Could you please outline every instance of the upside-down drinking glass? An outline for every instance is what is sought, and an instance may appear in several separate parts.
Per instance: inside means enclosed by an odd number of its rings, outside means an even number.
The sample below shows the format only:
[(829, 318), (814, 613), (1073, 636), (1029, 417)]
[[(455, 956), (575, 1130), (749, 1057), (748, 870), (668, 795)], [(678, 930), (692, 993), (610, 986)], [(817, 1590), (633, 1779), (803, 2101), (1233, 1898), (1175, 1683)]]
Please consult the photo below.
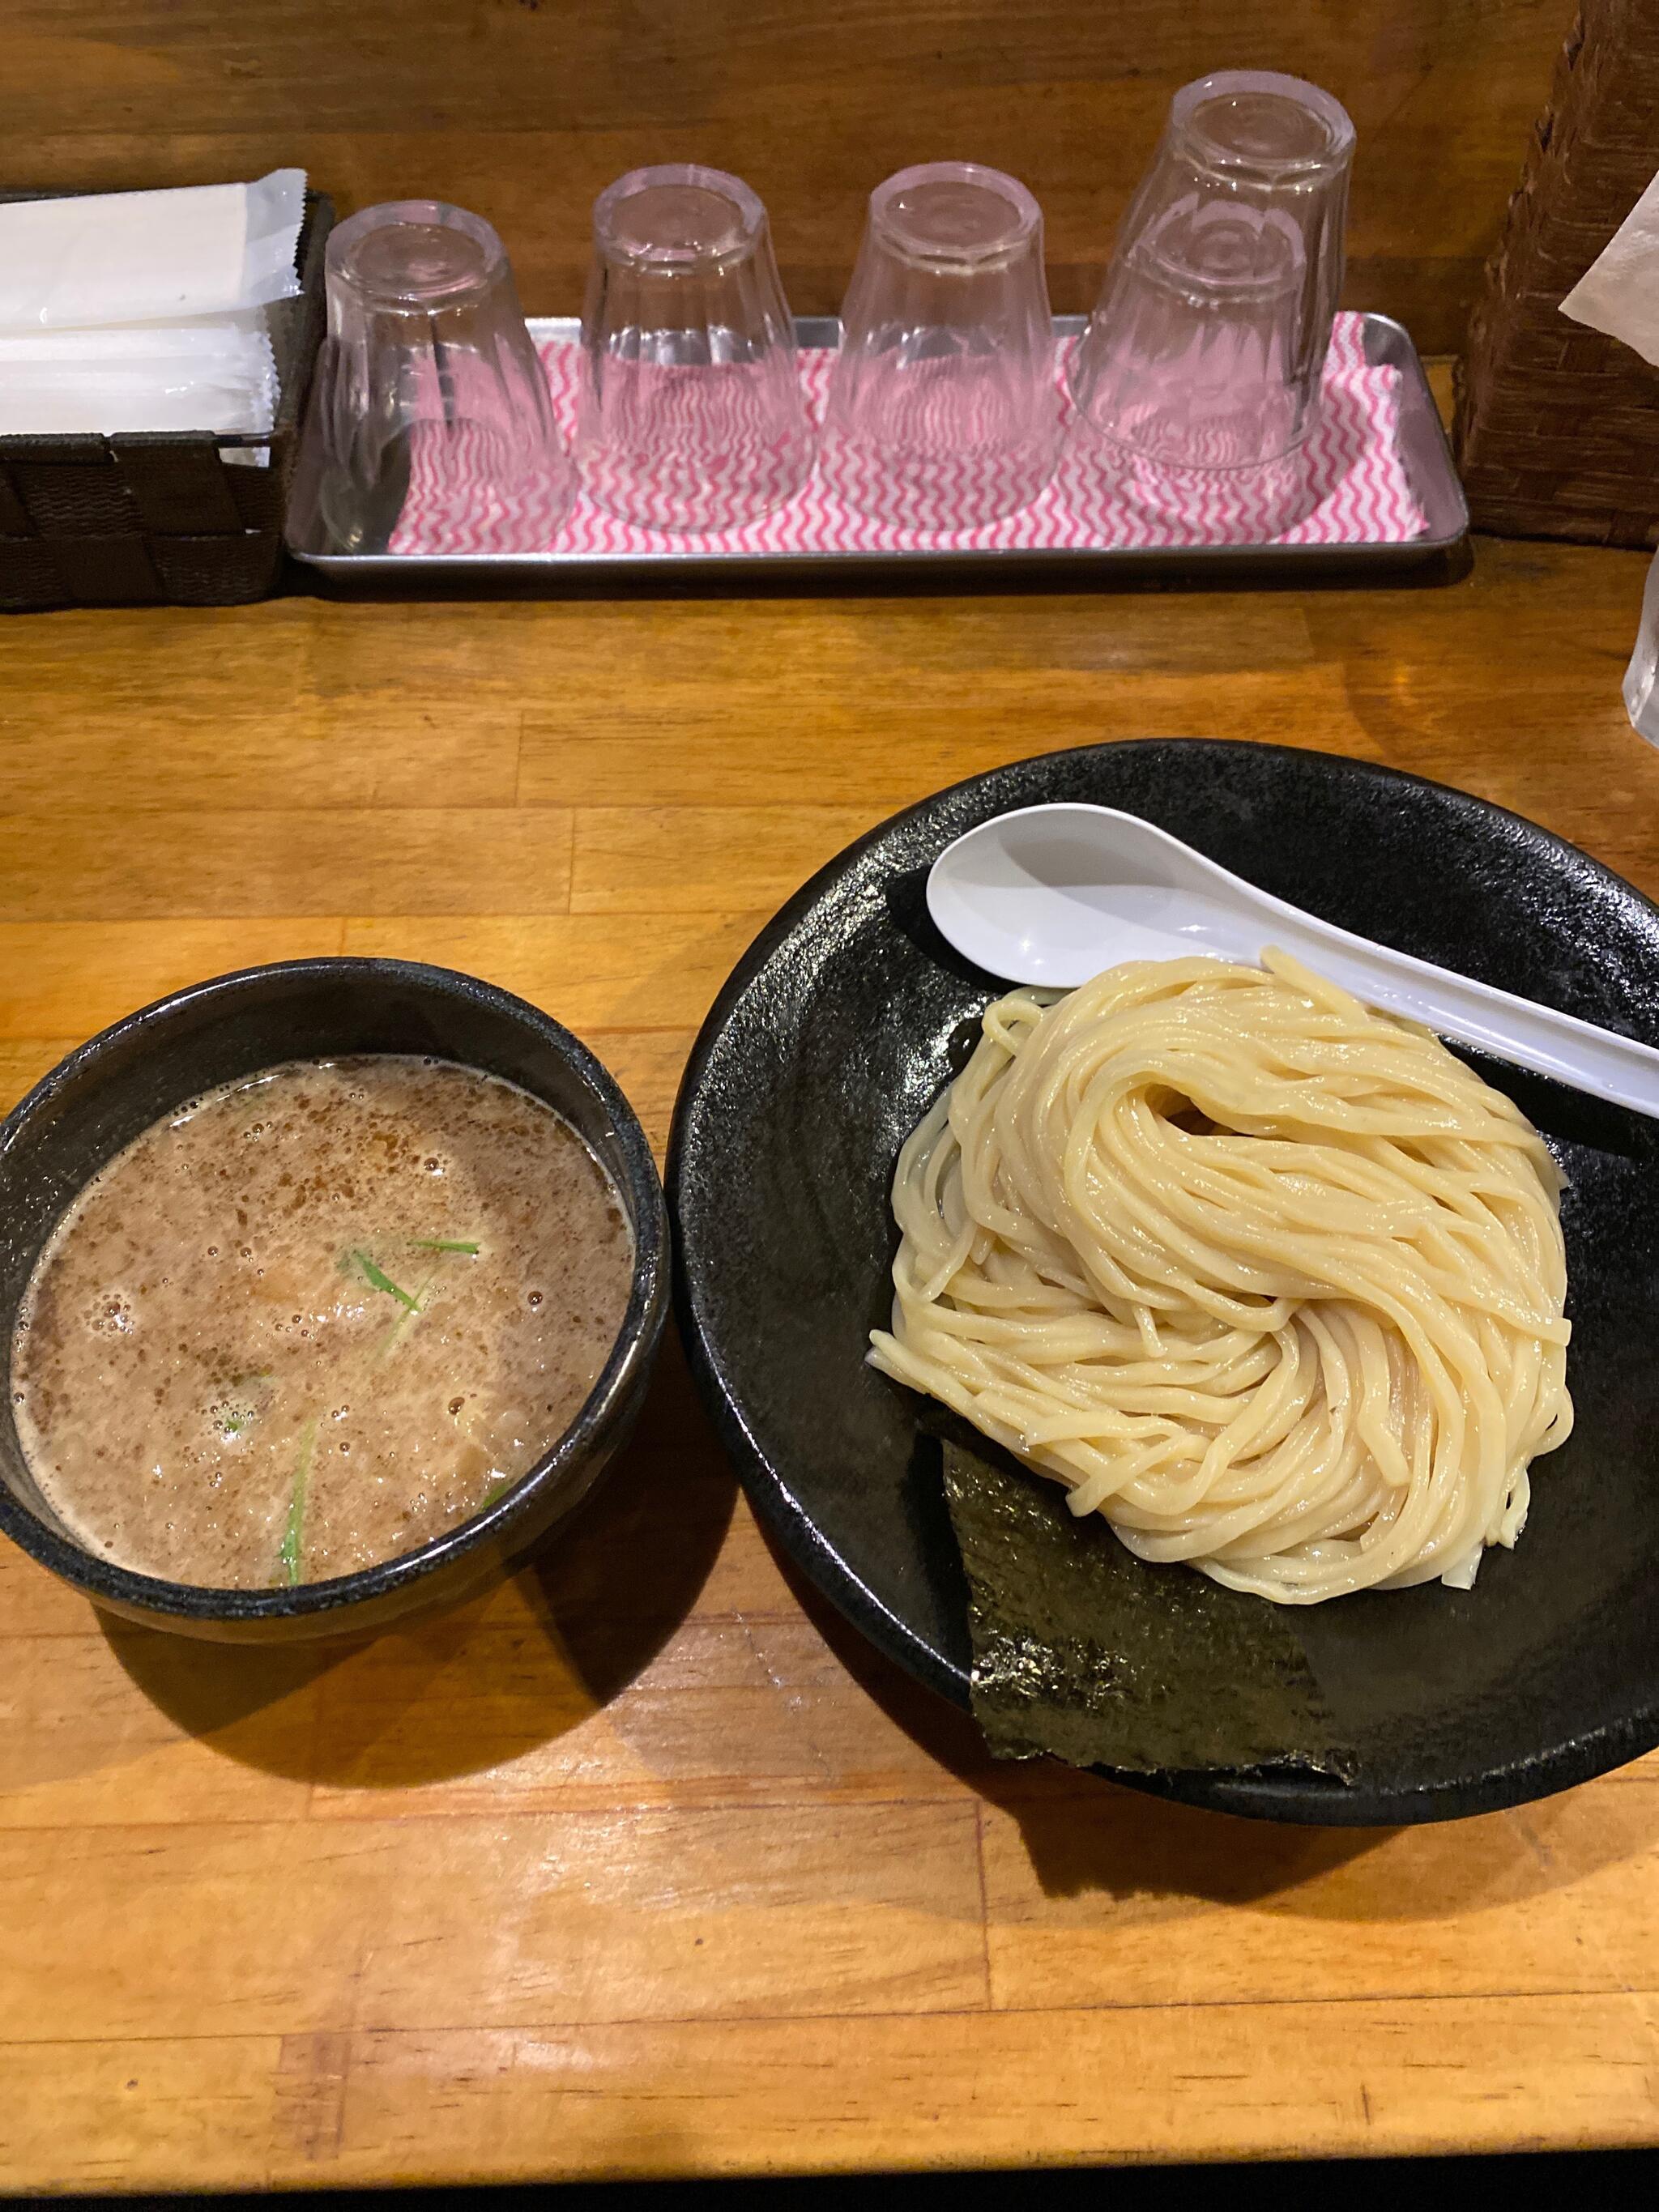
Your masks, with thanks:
[(1346, 206), (1354, 128), (1340, 104), (1314, 85), (1276, 73), (1232, 70), (1189, 83), (1176, 95), (1158, 149), (1126, 214), (1106, 284), (1068, 374), (1081, 437), (1095, 434), (1133, 455), (1176, 469), (1249, 469), (1278, 460), (1302, 444), (1317, 418), (1321, 380), (1343, 273)]
[(1042, 212), (1030, 191), (1011, 177), (970, 162), (942, 162), (909, 168), (890, 178), (871, 195), (866, 228), (842, 311), (843, 340), (831, 370), (825, 428), (825, 477), (848, 501), (874, 518), (915, 528), (945, 531), (989, 522), (1030, 503), (1054, 467), (1058, 419), (1053, 328), (1043, 267)]
[(738, 178), (696, 165), (668, 165), (635, 170), (611, 185), (594, 204), (594, 253), (585, 310), (576, 449), (585, 489), (604, 507), (631, 522), (672, 532), (716, 530), (753, 520), (792, 497), (811, 470), (814, 440), (797, 371), (794, 331), (773, 252), (765, 211), (757, 195)]
[(331, 233), (325, 256), (328, 330), (317, 366), (296, 498), (302, 512), (299, 538), (326, 550), (352, 551), (383, 547), (402, 517), (424, 551), (532, 550), (545, 544), (575, 495), (574, 469), (559, 439), (549, 394), (499, 236), (481, 217), (440, 201), (409, 201), (372, 206), (347, 219)]

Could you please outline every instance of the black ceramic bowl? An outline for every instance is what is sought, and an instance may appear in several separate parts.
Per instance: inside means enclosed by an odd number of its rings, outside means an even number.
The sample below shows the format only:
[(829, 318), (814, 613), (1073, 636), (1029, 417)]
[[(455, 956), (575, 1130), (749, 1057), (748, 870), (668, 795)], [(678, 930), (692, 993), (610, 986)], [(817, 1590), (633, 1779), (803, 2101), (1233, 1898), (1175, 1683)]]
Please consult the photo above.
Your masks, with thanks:
[[(924, 903), (927, 868), (953, 837), (1008, 810), (1056, 799), (1097, 802), (1142, 816), (1264, 889), (1334, 923), (1659, 1045), (1659, 908), (1587, 855), (1474, 796), (1358, 761), (1249, 744), (1152, 740), (1079, 749), (1018, 762), (937, 794), (876, 829), (804, 886), (746, 954), (708, 1016), (681, 1088), (670, 1168), (684, 1331), (701, 1389), (757, 1509), (823, 1591), (898, 1663), (963, 1705), (970, 1695), (967, 1589), (940, 1480), (935, 1419), (918, 1398), (866, 1364), (868, 1332), (890, 1314), (891, 1180), (897, 1148), (977, 1042), (984, 1006), (1006, 987), (958, 958), (933, 930)], [(1564, 1166), (1574, 1434), (1536, 1467), (1528, 1529), (1516, 1550), (1488, 1553), (1472, 1592), (1432, 1584), (1286, 1610), (1356, 1770), (1350, 1785), (1291, 1767), (1121, 1776), (1134, 1784), (1235, 1813), (1339, 1826), (1408, 1822), (1487, 1812), (1583, 1780), (1659, 1744), (1659, 1125), (1488, 1061), (1480, 1072), (1522, 1104)], [(1240, 1619), (1273, 1609), (1236, 1593)]]
[(584, 1497), (629, 1431), (642, 1401), (667, 1309), (668, 1229), (661, 1188), (643, 1132), (611, 1076), (573, 1035), (532, 1006), (480, 981), (443, 969), (391, 960), (322, 957), (245, 970), (192, 986), (125, 1018), (62, 1061), (0, 1124), (0, 1328), (7, 1346), (33, 1264), (52, 1228), (91, 1174), (169, 1109), (204, 1091), (288, 1059), (380, 1053), (434, 1055), (509, 1079), (559, 1111), (592, 1146), (616, 1186), (633, 1230), (636, 1255), (630, 1299), (612, 1355), (575, 1420), (531, 1471), (492, 1507), (411, 1553), (349, 1576), (270, 1591), (199, 1589), (129, 1571), (88, 1553), (57, 1520), (29, 1476), (9, 1403), (0, 1427), (0, 1530), (101, 1607), (132, 1620), (216, 1641), (269, 1642), (362, 1632), (412, 1608), (448, 1602), (514, 1564)]

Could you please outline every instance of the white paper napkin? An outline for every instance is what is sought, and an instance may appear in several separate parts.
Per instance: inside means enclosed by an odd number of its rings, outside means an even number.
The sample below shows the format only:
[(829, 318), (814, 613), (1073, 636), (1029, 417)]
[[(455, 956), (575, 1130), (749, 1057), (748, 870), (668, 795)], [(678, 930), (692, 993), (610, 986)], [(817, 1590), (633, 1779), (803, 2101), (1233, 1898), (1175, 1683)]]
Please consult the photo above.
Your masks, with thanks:
[(295, 253), (304, 211), (305, 172), (286, 168), (256, 182), (117, 194), (60, 197), (0, 204), (0, 331), (176, 319), (264, 305), (300, 290)]
[(1652, 365), (1659, 366), (1659, 175), (1655, 176), (1606, 248), (1561, 301), (1560, 311), (1575, 320), (1626, 342)]
[(268, 304), (300, 289), (295, 258), (304, 207), (305, 173), (284, 169), (256, 183), (0, 204), (0, 436), (191, 430), (229, 434), (270, 432), (279, 388), (267, 320)]

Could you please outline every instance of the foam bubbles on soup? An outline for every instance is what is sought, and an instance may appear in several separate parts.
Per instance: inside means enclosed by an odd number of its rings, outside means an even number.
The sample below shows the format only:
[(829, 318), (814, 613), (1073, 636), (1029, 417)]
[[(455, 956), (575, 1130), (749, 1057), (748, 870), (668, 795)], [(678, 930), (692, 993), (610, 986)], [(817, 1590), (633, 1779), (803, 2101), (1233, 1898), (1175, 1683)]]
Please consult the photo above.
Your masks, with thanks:
[(58, 1225), (36, 1265), (11, 1348), (13, 1411), (29, 1468), (52, 1511), (92, 1551), (137, 1571), (208, 1587), (276, 1587), (346, 1574), (411, 1550), (469, 1518), (528, 1471), (580, 1411), (617, 1340), (630, 1291), (633, 1242), (615, 1191), (585, 1141), (554, 1111), (508, 1083), (441, 1061), (389, 1056), (285, 1064), (187, 1103), (141, 1135), (94, 1177)]

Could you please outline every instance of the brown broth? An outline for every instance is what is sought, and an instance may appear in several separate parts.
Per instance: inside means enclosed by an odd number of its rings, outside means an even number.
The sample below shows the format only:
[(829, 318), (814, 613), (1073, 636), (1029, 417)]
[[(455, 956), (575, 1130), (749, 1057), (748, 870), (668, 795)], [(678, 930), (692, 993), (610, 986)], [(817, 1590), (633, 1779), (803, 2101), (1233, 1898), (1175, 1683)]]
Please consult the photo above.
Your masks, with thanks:
[(286, 1064), (203, 1097), (147, 1130), (94, 1177), (55, 1229), (33, 1271), (10, 1352), (13, 1410), (27, 1462), (45, 1499), (92, 1551), (140, 1571), (207, 1587), (258, 1588), (339, 1576), (405, 1553), (462, 1522), (526, 1473), (573, 1421), (612, 1351), (629, 1297), (634, 1245), (615, 1192), (585, 1141), (550, 1109), (507, 1083), (443, 1062), (391, 1056)]

